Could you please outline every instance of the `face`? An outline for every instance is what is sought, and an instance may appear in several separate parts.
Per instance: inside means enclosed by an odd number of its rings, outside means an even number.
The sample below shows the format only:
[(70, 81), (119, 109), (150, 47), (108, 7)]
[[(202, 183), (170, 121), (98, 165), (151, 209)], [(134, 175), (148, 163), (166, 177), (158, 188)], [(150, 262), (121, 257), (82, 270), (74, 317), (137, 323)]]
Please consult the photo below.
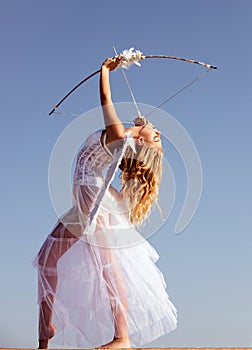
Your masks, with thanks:
[(160, 137), (160, 133), (153, 124), (150, 122), (143, 126), (140, 126), (139, 135), (140, 139), (144, 140), (143, 141), (148, 143), (160, 150), (162, 150), (162, 146)]

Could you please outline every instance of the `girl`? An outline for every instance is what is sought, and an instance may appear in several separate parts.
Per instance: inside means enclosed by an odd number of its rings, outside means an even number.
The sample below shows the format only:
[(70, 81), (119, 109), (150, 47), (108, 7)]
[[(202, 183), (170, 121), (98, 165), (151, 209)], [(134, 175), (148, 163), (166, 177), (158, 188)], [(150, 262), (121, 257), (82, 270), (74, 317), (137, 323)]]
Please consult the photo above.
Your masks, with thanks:
[[(39, 348), (46, 349), (51, 338), (59, 336), (58, 341), (82, 347), (121, 348), (138, 347), (176, 329), (176, 310), (165, 291), (165, 285), (162, 274), (155, 265), (158, 255), (148, 242), (144, 240), (136, 230), (136, 226), (142, 224), (149, 214), (153, 203), (157, 201), (158, 190), (162, 171), (162, 148), (159, 131), (143, 117), (135, 119), (135, 126), (125, 129), (116, 112), (112, 103), (109, 76), (109, 72), (117, 68), (122, 57), (115, 57), (106, 59), (101, 68), (100, 75), (100, 96), (106, 130), (96, 132), (87, 139), (78, 155), (74, 176), (73, 193), (73, 207), (62, 216), (43, 244), (34, 262), (38, 270), (39, 338)], [(120, 166), (122, 187), (120, 193), (109, 184), (110, 174)], [(110, 166), (104, 177), (105, 166)]]

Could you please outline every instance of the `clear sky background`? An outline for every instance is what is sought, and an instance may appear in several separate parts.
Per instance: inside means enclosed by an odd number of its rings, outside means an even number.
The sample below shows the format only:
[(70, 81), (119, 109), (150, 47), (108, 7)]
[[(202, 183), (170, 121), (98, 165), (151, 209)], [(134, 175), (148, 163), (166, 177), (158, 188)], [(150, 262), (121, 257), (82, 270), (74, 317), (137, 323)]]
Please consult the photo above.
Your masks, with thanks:
[[(202, 197), (196, 215), (187, 228), (179, 235), (174, 234), (174, 228), (185, 194), (185, 169), (174, 161), (177, 194), (174, 209), (168, 221), (150, 240), (160, 255), (158, 266), (163, 271), (171, 298), (178, 310), (178, 329), (146, 346), (151, 347), (252, 347), (251, 210), (251, 186), (252, 170), (251, 161), (252, 131), (251, 110), (252, 2), (248, 0), (128, 1), (43, 0), (0, 0), (1, 71), (0, 88), (1, 104), (1, 232), (0, 265), (1, 287), (0, 347), (37, 347), (36, 273), (32, 266), (32, 260), (57, 218), (51, 204), (47, 183), (48, 165), (52, 149), (59, 135), (73, 119), (72, 117), (49, 117), (48, 112), (71, 87), (87, 75), (98, 69), (106, 57), (113, 55), (113, 44), (119, 51), (132, 46), (146, 54), (169, 54), (204, 61), (218, 66), (219, 70), (211, 72), (162, 108), (181, 123), (190, 135), (200, 155), (204, 179)], [(142, 68), (132, 67), (128, 75), (138, 102), (156, 105), (198, 74), (203, 68), (189, 63), (155, 60), (143, 62)], [(75, 93), (62, 107), (63, 112), (81, 113), (99, 106), (98, 81), (96, 76)], [(115, 102), (132, 101), (120, 72), (114, 72), (112, 81)]]

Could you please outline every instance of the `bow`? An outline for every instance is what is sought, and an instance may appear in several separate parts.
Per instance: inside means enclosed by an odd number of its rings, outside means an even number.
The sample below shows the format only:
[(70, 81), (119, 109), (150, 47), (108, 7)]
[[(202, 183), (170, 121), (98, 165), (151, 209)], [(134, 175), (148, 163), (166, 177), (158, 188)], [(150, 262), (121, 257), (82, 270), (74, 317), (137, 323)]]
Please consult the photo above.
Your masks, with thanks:
[[(118, 66), (120, 68), (127, 69), (133, 64), (140, 66), (139, 60), (152, 59), (169, 59), (182, 61), (191, 63), (203, 66), (209, 69), (207, 72), (213, 69), (217, 69), (217, 67), (206, 63), (190, 59), (183, 58), (174, 56), (162, 55), (145, 55), (139, 50), (134, 51), (134, 48), (130, 48), (129, 50), (124, 50), (119, 56), (123, 58)], [(99, 69), (86, 77), (70, 90), (53, 108), (49, 113), (49, 116), (53, 114), (63, 102), (67, 98), (79, 87), (88, 80), (99, 73), (100, 73), (101, 69)], [(189, 86), (206, 74), (205, 72), (177, 92), (156, 108), (159, 107), (175, 96)], [(118, 58), (118, 55), (114, 56)]]

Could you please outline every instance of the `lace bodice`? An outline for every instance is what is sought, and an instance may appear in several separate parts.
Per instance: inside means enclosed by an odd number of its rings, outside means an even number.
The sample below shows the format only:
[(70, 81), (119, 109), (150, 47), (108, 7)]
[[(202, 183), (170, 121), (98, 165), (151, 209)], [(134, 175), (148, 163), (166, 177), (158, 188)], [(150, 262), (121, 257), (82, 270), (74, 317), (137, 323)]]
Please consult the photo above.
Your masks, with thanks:
[(102, 130), (95, 131), (95, 133), (88, 137), (78, 154), (74, 174), (74, 184), (85, 185), (89, 185), (100, 186), (103, 181), (102, 171), (109, 163), (111, 159), (111, 155), (108, 154), (103, 147), (100, 140)]

